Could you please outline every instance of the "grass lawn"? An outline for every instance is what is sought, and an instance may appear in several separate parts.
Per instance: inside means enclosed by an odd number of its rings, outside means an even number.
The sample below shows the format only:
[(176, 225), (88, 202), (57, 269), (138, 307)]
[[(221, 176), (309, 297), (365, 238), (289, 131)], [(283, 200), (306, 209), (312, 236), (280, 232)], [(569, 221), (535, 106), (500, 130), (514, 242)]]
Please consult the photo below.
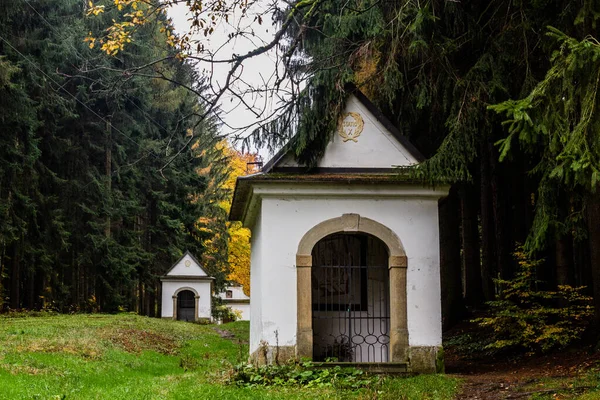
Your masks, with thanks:
[(0, 399), (235, 399), (413, 399), (442, 400), (455, 398), (458, 380), (442, 375), (434, 375), (403, 378), (386, 378), (376, 387), (358, 390), (336, 390), (332, 388), (266, 387), (245, 388), (226, 384), (226, 377), (232, 366), (247, 359), (248, 322), (237, 322), (218, 326), (235, 334), (233, 339), (222, 338), (211, 325), (201, 325), (142, 317), (132, 314), (100, 315), (67, 315), (12, 317), (0, 317)]

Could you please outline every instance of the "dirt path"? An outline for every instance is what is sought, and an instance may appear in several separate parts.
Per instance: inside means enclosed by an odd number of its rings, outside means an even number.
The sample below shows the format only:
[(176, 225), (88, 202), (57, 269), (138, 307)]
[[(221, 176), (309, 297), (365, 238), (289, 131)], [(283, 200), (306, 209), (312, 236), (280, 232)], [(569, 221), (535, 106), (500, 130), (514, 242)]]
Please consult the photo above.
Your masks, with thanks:
[(214, 330), (215, 331), (219, 334), (221, 338), (229, 339), (233, 339), (235, 336), (236, 335), (227, 330), (218, 328), (219, 327), (215, 327)]
[[(600, 361), (600, 354), (586, 350), (573, 350), (566, 352), (547, 356), (524, 358), (517, 360), (466, 360), (454, 354), (448, 354), (446, 365), (447, 373), (462, 380), (462, 389), (457, 399), (464, 400), (486, 400), (527, 399), (535, 393), (544, 394), (562, 393), (561, 387), (573, 391), (572, 381), (583, 374), (591, 367), (597, 365)], [(548, 385), (549, 380), (553, 380), (553, 385)]]

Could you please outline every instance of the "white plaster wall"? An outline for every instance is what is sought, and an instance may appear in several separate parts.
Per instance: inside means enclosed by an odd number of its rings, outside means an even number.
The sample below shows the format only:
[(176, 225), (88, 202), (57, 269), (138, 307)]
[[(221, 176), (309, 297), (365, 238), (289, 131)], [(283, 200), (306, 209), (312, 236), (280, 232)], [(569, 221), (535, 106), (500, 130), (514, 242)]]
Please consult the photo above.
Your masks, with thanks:
[(211, 281), (203, 281), (195, 282), (187, 280), (183, 280), (179, 281), (162, 281), (162, 300), (161, 317), (173, 317), (173, 301), (172, 297), (177, 290), (181, 288), (190, 288), (195, 290), (200, 297), (198, 314), (199, 318), (211, 318)]
[[(243, 300), (247, 301), (251, 299), (243, 291), (243, 286), (227, 286), (224, 292), (218, 294), (219, 298), (226, 300), (225, 304), (233, 310), (239, 311), (242, 315), (240, 320), (246, 321), (250, 321), (250, 303), (245, 302), (236, 303), (235, 300)], [(232, 291), (232, 297), (227, 300), (226, 293), (227, 289)]]
[[(404, 166), (413, 165), (418, 162), (369, 111), (355, 96), (350, 96), (344, 112), (355, 112), (360, 114), (364, 122), (364, 127), (362, 132), (355, 142), (351, 140), (344, 142), (342, 137), (336, 131), (332, 136), (333, 140), (328, 145), (324, 154), (317, 167), (332, 168), (391, 168), (395, 166)], [(299, 166), (290, 153), (281, 161), (280, 166)]]
[[(438, 205), (436, 197), (415, 197), (403, 198), (391, 189), (375, 187), (330, 186), (325, 188), (321, 185), (323, 193), (327, 190), (337, 192), (337, 197), (330, 193), (325, 197), (290, 194), (295, 190), (288, 187), (288, 194), (277, 195), (275, 189), (269, 194), (263, 194), (261, 215), (256, 220), (253, 230), (253, 240), (258, 240), (254, 233), (259, 231), (260, 243), (264, 248), (257, 250), (253, 241), (252, 268), (252, 285), (253, 291), (250, 353), (254, 352), (262, 339), (272, 345), (276, 344), (275, 332), (277, 330), (279, 346), (295, 346), (297, 303), (295, 256), (299, 242), (305, 233), (320, 222), (349, 213), (356, 213), (385, 225), (397, 234), (403, 244), (408, 258), (407, 289), (409, 345), (414, 346), (436, 346), (441, 344), (441, 299), (439, 265)], [(439, 190), (440, 197), (444, 190)]]
[[(206, 272), (193, 260), (194, 259), (187, 254), (166, 274), (169, 276), (207, 276)], [(190, 267), (186, 266), (186, 261), (190, 261)]]
[(263, 272), (262, 263), (263, 244), (262, 235), (262, 210), (259, 204), (258, 207), (255, 226), (252, 230), (251, 241), (251, 266), (250, 279), (252, 300), (250, 306), (250, 312), (252, 317), (250, 320), (250, 333), (249, 346), (251, 355), (260, 346), (262, 323), (263, 285), (262, 280), (260, 277)]
[(226, 305), (235, 311), (239, 311), (241, 313), (241, 317), (240, 320), (245, 321), (250, 321), (251, 310), (250, 309), (251, 305), (247, 303), (239, 303), (231, 302)]
[(249, 300), (251, 298), (243, 292), (243, 286), (228, 286), (226, 287), (225, 287), (224, 291), (218, 294), (219, 298), (226, 299), (226, 291), (230, 290), (231, 292), (232, 290), (232, 295), (231, 299), (245, 300)]

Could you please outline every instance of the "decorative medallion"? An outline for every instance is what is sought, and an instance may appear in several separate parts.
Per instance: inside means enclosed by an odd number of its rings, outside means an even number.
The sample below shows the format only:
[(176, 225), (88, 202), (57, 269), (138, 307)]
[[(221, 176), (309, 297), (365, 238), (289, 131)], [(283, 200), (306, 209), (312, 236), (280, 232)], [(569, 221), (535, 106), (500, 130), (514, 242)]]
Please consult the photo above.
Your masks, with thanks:
[(338, 123), (338, 134), (342, 137), (344, 142), (351, 140), (357, 143), (357, 139), (363, 131), (364, 122), (360, 114), (353, 112), (343, 113)]
[(191, 261), (190, 260), (186, 260), (185, 262), (185, 266), (188, 267), (192, 266), (191, 265)]

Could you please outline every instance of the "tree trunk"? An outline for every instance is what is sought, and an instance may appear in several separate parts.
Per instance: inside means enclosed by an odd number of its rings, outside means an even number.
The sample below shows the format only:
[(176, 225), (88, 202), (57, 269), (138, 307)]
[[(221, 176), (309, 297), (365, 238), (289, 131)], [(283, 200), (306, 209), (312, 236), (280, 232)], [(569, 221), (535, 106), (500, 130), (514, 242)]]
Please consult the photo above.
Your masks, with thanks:
[[(489, 148), (489, 159), (492, 167), (490, 177), (492, 198), (491, 196), (494, 222), (494, 239), (497, 274), (503, 279), (512, 279), (514, 275), (512, 265), (512, 261), (509, 255), (512, 251), (511, 246), (507, 242), (507, 235), (509, 223), (509, 217), (506, 212), (506, 208), (510, 203), (506, 200), (509, 195), (504, 187), (500, 168), (498, 168), (498, 154), (494, 148)], [(505, 162), (503, 166), (505, 170), (513, 171), (509, 163)]]
[(556, 259), (556, 281), (557, 285), (571, 285), (572, 281), (571, 276), (571, 269), (573, 257), (572, 252), (572, 238), (570, 234), (567, 234), (556, 240), (556, 253), (555, 251)]
[(162, 287), (160, 282), (158, 282), (156, 287), (157, 299), (157, 315), (158, 317), (162, 317)]
[(137, 301), (137, 294), (136, 284), (137, 283), (133, 282), (128, 289), (129, 307), (129, 311), (134, 312), (138, 312)]
[(440, 247), (440, 268), (441, 276), (442, 316), (443, 326), (445, 330), (450, 327), (462, 318), (464, 314), (464, 305), (462, 299), (461, 260), (460, 254), (459, 203), (455, 190), (451, 190), (449, 196), (441, 201), (439, 207)]
[(141, 272), (139, 275), (138, 288), (138, 297), (139, 301), (138, 302), (139, 306), (138, 308), (138, 312), (140, 315), (144, 315), (144, 294), (142, 278)]
[[(557, 234), (557, 238), (555, 244), (555, 280), (557, 285), (571, 285), (572, 283), (574, 258), (573, 257), (573, 239), (572, 234), (568, 231), (564, 233), (559, 231)], [(572, 203), (569, 195), (562, 190), (559, 196), (559, 201), (558, 205), (559, 209), (559, 217), (562, 222), (566, 220), (572, 206)]]
[(486, 301), (492, 301), (495, 296), (493, 279), (495, 275), (493, 244), (494, 242), (494, 229), (491, 202), (491, 178), (489, 161), (490, 153), (488, 147), (488, 142), (484, 139), (481, 144), (480, 165), (480, 192), (481, 238), (481, 273), (483, 294)]
[(146, 282), (146, 284), (144, 284), (144, 313), (143, 315), (149, 316), (150, 312), (150, 291), (148, 287), (149, 286)]
[(463, 185), (460, 190), (461, 210), (461, 227), (463, 264), (464, 272), (464, 291), (465, 303), (470, 306), (476, 306), (482, 304), (484, 300), (482, 286), (480, 256), (478, 216), (478, 208), (475, 188), (471, 185)]
[(4, 311), (5, 306), (4, 302), (5, 296), (4, 290), (5, 286), (5, 252), (6, 246), (5, 248), (4, 242), (2, 242), (2, 246), (0, 246), (0, 312)]
[(35, 281), (36, 277), (35, 270), (32, 266), (25, 263), (26, 267), (24, 275), (24, 286), (25, 292), (23, 297), (24, 307), (25, 308), (30, 310), (35, 309)]
[(20, 301), (20, 295), (21, 275), (18, 242), (14, 242), (12, 245), (11, 267), (10, 284), (11, 287), (10, 292), (10, 307), (13, 309), (19, 309), (21, 304)]
[[(110, 204), (111, 193), (112, 183), (112, 152), (111, 148), (112, 144), (111, 137), (111, 124), (109, 119), (107, 119), (106, 126), (106, 134), (105, 157), (105, 163), (106, 185), (106, 195), (108, 200), (108, 204)], [(110, 211), (107, 206), (106, 214), (107, 213), (106, 217), (105, 236), (110, 239), (111, 233), (111, 222)]]
[(151, 289), (149, 291), (149, 303), (148, 316), (151, 317), (155, 317), (156, 315), (156, 298), (155, 285), (152, 285)]
[(587, 215), (591, 270), (592, 270), (595, 316), (594, 320), (596, 328), (600, 328), (600, 193), (596, 193), (588, 196), (587, 207)]

